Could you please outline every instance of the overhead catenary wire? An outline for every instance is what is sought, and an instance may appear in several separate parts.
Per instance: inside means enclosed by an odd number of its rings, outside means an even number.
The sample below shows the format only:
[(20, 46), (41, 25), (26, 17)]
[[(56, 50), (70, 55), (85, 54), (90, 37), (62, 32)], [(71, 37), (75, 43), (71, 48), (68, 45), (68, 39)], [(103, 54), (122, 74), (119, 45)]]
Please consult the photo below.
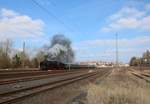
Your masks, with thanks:
[(67, 29), (70, 31), (73, 31), (73, 29), (67, 26), (66, 23), (65, 23), (61, 20), (55, 15), (44, 7), (39, 3), (35, 0), (30, 0), (41, 9), (51, 16), (52, 17), (61, 24)]

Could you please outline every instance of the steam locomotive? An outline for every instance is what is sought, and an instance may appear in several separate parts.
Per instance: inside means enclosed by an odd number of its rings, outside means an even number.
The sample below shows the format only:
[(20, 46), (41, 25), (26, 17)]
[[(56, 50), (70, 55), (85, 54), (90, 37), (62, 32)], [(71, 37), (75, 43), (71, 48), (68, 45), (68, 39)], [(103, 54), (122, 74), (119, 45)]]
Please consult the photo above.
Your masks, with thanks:
[(66, 64), (65, 64), (61, 62), (55, 61), (51, 60), (53, 61), (43, 60), (45, 61), (40, 62), (40, 69), (43, 70), (64, 70), (66, 68)]
[(87, 65), (73, 64), (67, 64), (57, 61), (52, 61), (54, 60), (48, 61), (49, 60), (45, 60), (41, 62), (40, 63), (40, 69), (43, 70), (66, 70), (70, 68), (71, 69), (92, 69), (97, 68), (93, 65)]

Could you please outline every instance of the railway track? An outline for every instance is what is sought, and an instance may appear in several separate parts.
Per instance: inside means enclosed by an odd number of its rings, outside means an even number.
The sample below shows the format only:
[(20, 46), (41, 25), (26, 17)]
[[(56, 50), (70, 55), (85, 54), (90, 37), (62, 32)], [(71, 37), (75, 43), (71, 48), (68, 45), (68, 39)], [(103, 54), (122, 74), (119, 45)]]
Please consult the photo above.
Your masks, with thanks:
[(0, 93), (0, 104), (11, 104), (9, 103), (14, 102), (21, 99), (35, 94), (48, 90), (52, 89), (68, 84), (72, 83), (76, 81), (77, 81), (91, 77), (93, 77), (97, 75), (98, 74), (100, 74), (96, 71), (92, 71), (94, 72), (80, 72), (79, 74), (79, 72), (75, 74), (71, 74), (64, 76), (60, 76), (58, 77), (57, 75), (57, 78), (55, 77), (50, 80), (45, 83), (41, 83), (36, 85), (35, 83), (31, 86), (24, 87), (19, 89), (14, 89), (9, 91), (3, 92)]
[(97, 83), (95, 79), (97, 78), (101, 78), (99, 79), (102, 80), (108, 76), (112, 73), (112, 69), (104, 69), (104, 71), (98, 74), (93, 77), (92, 77), (90, 81), (92, 82), (96, 82)]
[(63, 70), (58, 70), (52, 71), (54, 70), (46, 71), (36, 70), (32, 70), (28, 71), (30, 70), (27, 70), (23, 71), (25, 70), (19, 71), (15, 71), (17, 70), (13, 71), (0, 71), (0, 80), (3, 79), (16, 78), (22, 77), (25, 76), (23, 77), (28, 76), (32, 76), (43, 75), (55, 73), (58, 73), (67, 72)]
[(44, 75), (40, 75), (38, 74), (34, 76), (25, 76), (16, 78), (12, 78), (0, 79), (0, 85), (10, 84), (15, 83), (29, 81), (42, 79), (47, 78), (58, 76), (63, 75), (72, 74), (80, 72), (78, 71), (67, 71), (63, 72), (58, 72), (60, 73), (57, 72), (53, 73), (55, 72), (51, 73), (47, 72), (48, 73)]
[(141, 73), (141, 75), (148, 77), (150, 77), (150, 74)]
[(7, 73), (20, 72), (33, 71), (39, 71), (39, 69), (38, 68), (34, 69), (36, 68), (32, 69), (15, 69), (17, 70), (13, 69), (10, 70), (0, 69), (0, 73)]
[(150, 83), (150, 75), (148, 74), (137, 72), (131, 71), (131, 74), (138, 78), (139, 78), (149, 83)]

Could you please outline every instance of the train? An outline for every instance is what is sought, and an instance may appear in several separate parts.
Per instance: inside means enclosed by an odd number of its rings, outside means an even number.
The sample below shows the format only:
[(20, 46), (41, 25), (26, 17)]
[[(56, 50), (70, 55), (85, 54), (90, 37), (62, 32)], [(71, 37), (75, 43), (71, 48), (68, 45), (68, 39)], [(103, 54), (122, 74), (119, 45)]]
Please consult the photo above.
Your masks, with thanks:
[(49, 60), (45, 60), (41, 62), (40, 63), (40, 70), (61, 70), (76, 69), (94, 69), (97, 67), (94, 65), (88, 65), (74, 64), (68, 64), (57, 61), (52, 60), (48, 61)]
[(66, 68), (66, 64), (63, 63), (58, 61), (50, 60), (52, 61), (45, 60), (41, 62), (40, 63), (40, 70), (64, 70)]

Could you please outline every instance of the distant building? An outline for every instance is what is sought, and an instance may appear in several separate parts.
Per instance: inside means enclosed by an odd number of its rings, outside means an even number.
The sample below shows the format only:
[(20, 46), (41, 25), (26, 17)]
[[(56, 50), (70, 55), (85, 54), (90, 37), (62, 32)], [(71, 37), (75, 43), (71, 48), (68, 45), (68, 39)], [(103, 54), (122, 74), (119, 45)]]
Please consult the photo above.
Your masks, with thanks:
[(97, 67), (113, 67), (114, 65), (114, 63), (113, 62), (109, 62), (99, 61), (86, 61), (84, 62), (80, 62), (81, 65), (95, 65)]

